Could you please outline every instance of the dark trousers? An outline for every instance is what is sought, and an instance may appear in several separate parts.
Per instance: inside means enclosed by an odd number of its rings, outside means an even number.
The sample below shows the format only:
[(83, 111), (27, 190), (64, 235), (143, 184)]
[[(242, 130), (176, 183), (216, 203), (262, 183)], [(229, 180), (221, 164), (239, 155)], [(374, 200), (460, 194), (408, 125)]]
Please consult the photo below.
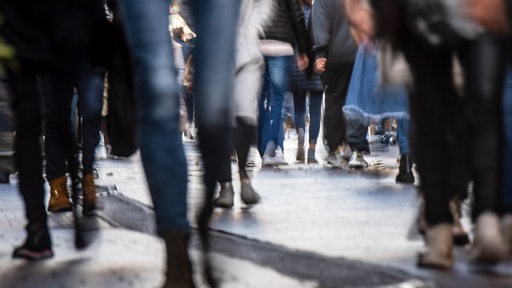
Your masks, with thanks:
[(73, 92), (73, 87), (76, 82), (75, 77), (71, 76), (73, 73), (57, 72), (59, 73), (43, 73), (39, 75), (39, 82), (44, 101), (45, 121), (45, 156), (46, 161), (45, 170), (47, 179), (51, 180), (65, 175), (67, 171), (66, 162), (66, 155), (68, 147), (67, 139), (75, 139), (75, 135), (71, 120), (71, 107)]
[(366, 140), (367, 127), (354, 123), (347, 123), (342, 111), (342, 109), (345, 103), (348, 89), (352, 73), (353, 61), (346, 64), (327, 69), (322, 76), (322, 81), (325, 88), (325, 103), (323, 125), (324, 123), (324, 137), (330, 152), (334, 151), (345, 142), (350, 146), (352, 150), (363, 151), (369, 151), (368, 144)]
[(500, 135), (501, 116), (498, 109), (502, 83), (499, 52), (492, 40), (483, 38), (464, 46), (464, 50), (459, 53), (465, 70), (465, 95), (467, 102), (458, 96), (453, 83), (452, 68), (453, 51), (429, 47), (409, 34), (405, 34), (402, 44), (405, 55), (411, 67), (415, 82), (415, 91), (411, 95), (411, 112), (415, 126), (416, 160), (421, 180), (421, 190), (424, 194), (427, 222), (431, 225), (453, 222), (449, 207), (449, 200), (457, 193), (464, 193), (467, 188), (468, 174), (475, 180), (475, 216), (486, 210), (496, 211), (499, 180), (502, 150)]
[(42, 158), (40, 141), (42, 134), (42, 128), (41, 124), (42, 114), (42, 103), (38, 89), (36, 74), (25, 71), (19, 74), (9, 74), (9, 83), (13, 98), (12, 106), (16, 121), (16, 137), (15, 141), (16, 157), (16, 161), (19, 173), (19, 188), (25, 204), (26, 217), (29, 224), (40, 222), (46, 223), (46, 213), (44, 203), (44, 191), (42, 175)]
[(474, 41), (465, 45), (463, 50), (459, 54), (465, 70), (465, 92), (467, 99), (467, 116), (469, 127), (469, 154), (471, 161), (471, 175), (474, 182), (474, 204), (473, 215), (474, 219), (484, 212), (499, 212), (501, 204), (501, 197), (503, 188), (504, 130), (502, 109), (505, 72), (506, 63), (504, 43), (488, 35), (483, 35)]

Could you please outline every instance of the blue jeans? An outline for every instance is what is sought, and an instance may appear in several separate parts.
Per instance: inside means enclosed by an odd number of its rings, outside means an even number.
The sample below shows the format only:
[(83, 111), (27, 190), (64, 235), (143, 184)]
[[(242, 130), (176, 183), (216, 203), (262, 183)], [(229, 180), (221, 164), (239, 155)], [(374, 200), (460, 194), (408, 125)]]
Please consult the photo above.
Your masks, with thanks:
[(258, 150), (262, 156), (268, 141), (272, 141), (280, 147), (283, 148), (283, 138), (279, 136), (283, 125), (282, 112), (282, 108), (284, 96), (287, 90), (290, 58), (292, 56), (282, 56), (276, 57), (264, 56), (265, 66), (265, 72), (263, 76), (263, 81), (262, 92), (259, 103), (258, 130)]
[[(309, 91), (310, 98), (309, 99), (309, 113), (310, 117), (309, 132), (309, 144), (316, 144), (319, 133), (320, 125), (320, 120), (322, 97), (323, 91)], [(295, 117), (294, 121), (297, 129), (301, 128), (305, 130), (305, 117), (307, 112), (306, 109), (306, 103), (308, 91), (306, 90), (301, 90), (299, 91), (294, 91), (293, 93), (295, 113)]]
[(172, 52), (173, 48), (168, 30), (169, 18), (169, 1), (165, 0), (122, 0), (120, 4), (120, 11), (125, 22), (125, 30), (127, 38), (133, 56), (138, 106), (140, 148), (143, 165), (155, 210), (157, 229), (160, 235), (168, 231), (180, 231), (188, 234), (189, 226), (187, 218), (187, 165), (179, 127), (179, 93), (180, 85), (176, 82), (177, 74), (174, 64)]
[(79, 114), (82, 119), (82, 156), (83, 174), (92, 173), (95, 156), (95, 150), (99, 142), (100, 138), (99, 134), (101, 122), (101, 115), (103, 104), (103, 96), (104, 84), (105, 68), (100, 66), (93, 66), (89, 63), (85, 63), (80, 66), (78, 84), (78, 92), (79, 96), (78, 101), (78, 106)]
[(409, 144), (410, 126), (410, 119), (406, 118), (399, 118), (397, 122), (398, 125), (397, 130), (397, 138), (399, 146), (399, 154), (402, 155), (410, 152)]
[(504, 186), (503, 197), (504, 213), (512, 213), (512, 177), (509, 176), (512, 175), (512, 68), (510, 65), (507, 70), (504, 93), (503, 106), (503, 112), (505, 143), (504, 148), (505, 146), (504, 157), (505, 155), (504, 168)]

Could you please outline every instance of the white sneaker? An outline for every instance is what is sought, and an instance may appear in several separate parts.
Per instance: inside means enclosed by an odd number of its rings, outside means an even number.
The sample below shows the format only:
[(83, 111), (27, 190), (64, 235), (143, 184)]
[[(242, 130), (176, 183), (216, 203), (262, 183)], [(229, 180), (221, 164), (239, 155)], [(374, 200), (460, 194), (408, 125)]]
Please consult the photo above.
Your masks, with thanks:
[(342, 160), (339, 152), (337, 151), (333, 152), (329, 152), (329, 153), (326, 159), (326, 162), (334, 167), (341, 168), (342, 168)]
[(275, 163), (275, 165), (287, 165), (289, 164), (285, 161), (284, 154), (282, 148), (278, 147), (276, 151), (274, 159)]
[(263, 155), (262, 160), (262, 166), (273, 166), (277, 165), (275, 159), (275, 157), (272, 157), (268, 155)]
[(349, 168), (357, 169), (361, 169), (368, 168), (368, 164), (363, 157), (363, 156), (360, 152), (356, 151), (353, 151), (349, 161)]

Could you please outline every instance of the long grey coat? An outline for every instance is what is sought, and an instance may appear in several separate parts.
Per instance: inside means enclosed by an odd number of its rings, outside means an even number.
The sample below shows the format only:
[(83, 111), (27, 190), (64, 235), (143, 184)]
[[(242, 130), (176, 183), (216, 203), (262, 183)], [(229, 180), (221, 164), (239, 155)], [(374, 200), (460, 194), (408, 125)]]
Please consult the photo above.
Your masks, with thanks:
[(263, 57), (259, 49), (258, 41), (263, 32), (263, 27), (271, 18), (273, 4), (273, 0), (242, 0), (236, 51), (236, 65), (234, 91), (234, 113), (235, 117), (242, 117), (248, 124), (257, 126), (258, 101), (261, 88), (261, 79), (264, 66), (264, 62)]

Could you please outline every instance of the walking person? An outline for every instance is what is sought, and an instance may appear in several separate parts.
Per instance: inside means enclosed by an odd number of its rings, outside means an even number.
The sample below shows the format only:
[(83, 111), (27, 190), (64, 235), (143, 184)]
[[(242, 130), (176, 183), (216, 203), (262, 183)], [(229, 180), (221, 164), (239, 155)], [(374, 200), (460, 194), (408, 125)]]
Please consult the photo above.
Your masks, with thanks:
[[(316, 56), (315, 69), (321, 74), (321, 78), (325, 88), (325, 103), (323, 124), (324, 128), (324, 137), (329, 151), (327, 162), (335, 167), (342, 167), (343, 160), (348, 160), (350, 168), (365, 168), (369, 165), (364, 159), (362, 152), (369, 152), (369, 145), (366, 139), (367, 127), (357, 122), (347, 122), (343, 114), (342, 109), (346, 99), (357, 49), (357, 44), (350, 32), (350, 26), (343, 5), (343, 1), (333, 0), (317, 0), (313, 3), (312, 16), (312, 34), (314, 39)], [(351, 155), (344, 155), (348, 147), (352, 151)]]
[[(171, 51), (172, 47), (168, 32), (169, 21), (168, 12), (170, 2), (163, 0), (140, 1), (136, 0), (124, 0), (120, 1), (128, 41), (130, 45), (135, 65), (135, 78), (138, 84), (137, 89), (141, 146), (141, 154), (144, 168), (155, 209), (158, 233), (165, 240), (167, 257), (165, 287), (193, 287), (190, 259), (187, 252), (189, 233), (186, 198), (187, 188), (187, 165), (179, 129), (179, 94), (180, 86), (177, 82)], [(225, 158), (229, 162), (231, 151), (231, 112), (230, 105), (232, 98), (235, 29), (239, 11), (238, 1), (208, 1), (199, 3), (195, 1), (190, 3), (194, 14), (195, 29), (198, 34), (194, 64), (196, 65), (194, 84), (198, 126), (201, 135), (199, 144), (205, 167), (204, 181), (206, 188), (206, 201), (198, 220), (203, 247), (208, 248), (206, 228), (211, 215), (213, 195), (218, 177), (217, 167)]]
[(259, 103), (258, 130), (258, 149), (263, 159), (262, 164), (266, 166), (287, 164), (283, 154), (283, 137), (282, 132), (283, 128), (282, 109), (284, 95), (287, 90), (290, 60), (294, 54), (294, 47), (298, 50), (297, 65), (300, 71), (308, 67), (311, 44), (310, 38), (305, 26), (303, 10), (298, 0), (277, 0), (275, 10), (271, 21), (264, 27), (264, 36), (260, 41), (260, 51), (264, 55), (265, 69), (261, 97)]
[[(298, 144), (296, 158), (298, 162), (305, 162), (309, 164), (318, 162), (315, 155), (317, 140), (320, 128), (320, 117), (323, 92), (323, 87), (318, 75), (305, 75), (308, 74), (313, 74), (313, 69), (309, 69), (309, 67), (313, 68), (311, 62), (307, 71), (300, 71), (297, 66), (296, 61), (292, 60), (290, 63), (291, 68), (290, 75), (289, 88), (293, 95), (294, 111), (294, 120), (295, 126), (298, 136)], [(306, 26), (310, 28), (310, 19), (312, 7), (312, 1), (308, 0), (302, 0), (301, 3), (303, 7)], [(309, 142), (307, 156), (304, 148), (305, 140), (305, 118), (308, 110), (309, 112), (309, 127), (308, 136)], [(308, 108), (306, 111), (306, 104), (308, 104)]]
[[(253, 205), (259, 203), (260, 197), (251, 185), (250, 178), (246, 170), (246, 166), (250, 148), (257, 141), (257, 128), (258, 98), (261, 92), (261, 83), (264, 64), (263, 56), (257, 47), (258, 41), (264, 26), (272, 16), (273, 0), (243, 0), (241, 6), (236, 49), (236, 61), (234, 93), (234, 117), (233, 146), (237, 155), (238, 169), (240, 181), (240, 194), (242, 202), (247, 205)], [(234, 189), (231, 181), (220, 183), (221, 188), (219, 195), (214, 201), (215, 207), (232, 208), (234, 201)]]

